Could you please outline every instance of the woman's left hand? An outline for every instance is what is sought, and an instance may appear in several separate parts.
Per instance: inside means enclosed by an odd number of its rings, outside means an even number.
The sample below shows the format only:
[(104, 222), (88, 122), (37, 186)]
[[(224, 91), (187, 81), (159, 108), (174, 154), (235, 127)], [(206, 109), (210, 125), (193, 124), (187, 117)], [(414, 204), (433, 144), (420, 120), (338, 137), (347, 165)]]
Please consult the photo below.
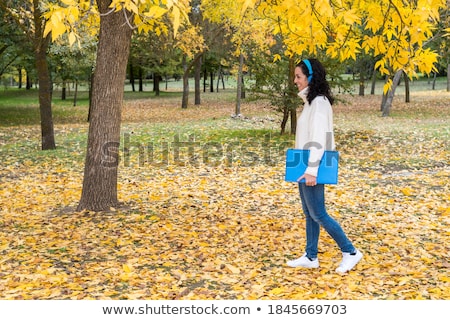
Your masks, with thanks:
[(317, 181), (315, 176), (308, 174), (304, 174), (296, 181), (300, 182), (303, 179), (305, 179), (305, 184), (308, 186), (313, 186), (317, 185)]

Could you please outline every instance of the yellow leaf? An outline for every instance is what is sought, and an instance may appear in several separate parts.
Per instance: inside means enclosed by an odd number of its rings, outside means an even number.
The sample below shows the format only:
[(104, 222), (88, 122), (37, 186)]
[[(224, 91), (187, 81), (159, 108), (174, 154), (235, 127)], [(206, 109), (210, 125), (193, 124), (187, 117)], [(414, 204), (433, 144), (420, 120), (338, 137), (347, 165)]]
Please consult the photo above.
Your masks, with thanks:
[(131, 268), (133, 267), (127, 264), (123, 264), (122, 268), (125, 273), (131, 273), (133, 268)]
[(174, 38), (177, 35), (180, 24), (180, 12), (179, 8), (175, 7), (174, 6), (172, 10), (173, 16), (173, 20)]
[(240, 274), (240, 269), (229, 264), (224, 265), (234, 274)]
[(168, 10), (158, 6), (152, 6), (149, 11), (150, 12), (145, 13), (145, 16), (151, 17), (151, 18), (155, 19), (159, 18), (164, 15), (167, 11)]
[(402, 188), (401, 191), (405, 196), (409, 196), (413, 195), (413, 189), (409, 187), (404, 187), (406, 188)]
[(281, 55), (277, 54), (275, 54), (274, 57), (273, 62), (276, 62), (281, 60)]
[(270, 291), (270, 294), (277, 295), (283, 293), (285, 290), (282, 288), (278, 288), (280, 287), (276, 288), (275, 288)]
[(74, 33), (75, 32), (70, 32), (68, 37), (69, 41), (69, 45), (71, 45), (72, 47), (73, 43), (75, 43), (76, 39), (76, 37)]

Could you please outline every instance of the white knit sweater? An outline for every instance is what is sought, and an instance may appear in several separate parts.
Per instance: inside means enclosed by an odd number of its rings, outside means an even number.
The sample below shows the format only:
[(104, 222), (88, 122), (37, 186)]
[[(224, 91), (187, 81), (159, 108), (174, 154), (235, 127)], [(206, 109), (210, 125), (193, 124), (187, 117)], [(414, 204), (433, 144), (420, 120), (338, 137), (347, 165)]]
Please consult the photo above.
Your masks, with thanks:
[(318, 166), (325, 150), (335, 150), (335, 143), (333, 129), (333, 113), (331, 105), (328, 99), (324, 96), (318, 96), (309, 104), (306, 97), (309, 89), (309, 87), (307, 87), (297, 94), (302, 98), (305, 103), (303, 110), (297, 122), (295, 142), (295, 149), (310, 149), (310, 154), (308, 163), (308, 167), (305, 172), (306, 173), (317, 177)]

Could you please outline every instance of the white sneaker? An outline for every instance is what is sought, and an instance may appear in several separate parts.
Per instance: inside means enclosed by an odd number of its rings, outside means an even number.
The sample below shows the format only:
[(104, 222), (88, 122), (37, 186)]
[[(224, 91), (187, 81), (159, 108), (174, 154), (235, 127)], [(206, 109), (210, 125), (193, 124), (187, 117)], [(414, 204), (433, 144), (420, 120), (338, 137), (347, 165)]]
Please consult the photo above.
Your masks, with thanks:
[(343, 253), (343, 257), (341, 262), (339, 266), (336, 270), (336, 272), (341, 273), (345, 273), (353, 268), (361, 259), (363, 255), (362, 254), (359, 250), (356, 250), (356, 253), (352, 254), (348, 253)]
[(311, 260), (306, 256), (306, 252), (303, 256), (297, 259), (288, 261), (287, 264), (288, 266), (293, 267), (316, 268), (320, 267), (319, 266), (319, 263), (318, 258)]

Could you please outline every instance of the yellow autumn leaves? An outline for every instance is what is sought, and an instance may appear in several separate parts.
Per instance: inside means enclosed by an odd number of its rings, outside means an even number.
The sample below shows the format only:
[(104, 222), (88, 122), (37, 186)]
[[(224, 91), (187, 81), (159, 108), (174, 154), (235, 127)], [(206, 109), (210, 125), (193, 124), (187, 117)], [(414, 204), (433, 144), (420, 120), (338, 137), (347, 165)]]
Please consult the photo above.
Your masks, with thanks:
[[(226, 1), (210, 1), (201, 2), (199, 7), (192, 9), (201, 12), (206, 18), (219, 23), (226, 29), (232, 30), (230, 36), (238, 36), (233, 41), (238, 47), (249, 38), (254, 39), (265, 51), (267, 43), (273, 43), (273, 36), (281, 36), (285, 46), (285, 55), (301, 55), (307, 52), (310, 56), (324, 51), (329, 56), (344, 61), (350, 59), (356, 60), (358, 55), (364, 53), (378, 58), (376, 67), (382, 74), (391, 75), (402, 69), (411, 78), (417, 76), (416, 72), (431, 73), (437, 60), (437, 53), (423, 47), (424, 43), (432, 37), (440, 18), (439, 12), (448, 5), (445, 0), (424, 0), (407, 2), (398, 0), (330, 1), (323, 0), (309, 1), (292, 0), (276, 2), (248, 0)], [(183, 0), (152, 1), (148, 0), (113, 0), (111, 4), (111, 12), (125, 9), (134, 16), (128, 22), (131, 28), (135, 28), (142, 32), (166, 33), (172, 24), (175, 37), (183, 24), (189, 25), (190, 2)], [(77, 33), (77, 26), (82, 25), (91, 34), (95, 34), (98, 27), (99, 16), (96, 7), (86, 0), (63, 0), (62, 5), (46, 3), (46, 12), (44, 16), (47, 20), (44, 35), (51, 34), (53, 41), (67, 32), (70, 46), (81, 36)], [(202, 47), (203, 36), (199, 30), (187, 27), (188, 33), (181, 36), (181, 43), (194, 43), (188, 39), (195, 39), (196, 46)], [(193, 48), (183, 48), (184, 52), (190, 53)], [(161, 18), (168, 14), (168, 23)], [(192, 31), (199, 32), (192, 37)]]

